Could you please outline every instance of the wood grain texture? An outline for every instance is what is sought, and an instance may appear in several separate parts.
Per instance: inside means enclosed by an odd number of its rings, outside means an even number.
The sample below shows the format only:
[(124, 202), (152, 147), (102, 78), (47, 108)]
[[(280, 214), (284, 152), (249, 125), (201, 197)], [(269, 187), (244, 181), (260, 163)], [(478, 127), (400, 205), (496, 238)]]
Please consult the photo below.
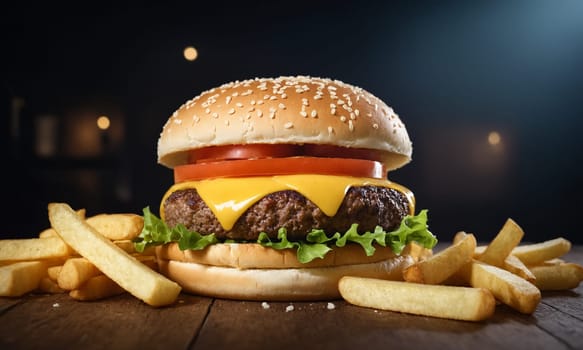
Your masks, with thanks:
[[(334, 308), (328, 308), (328, 302), (268, 303), (268, 309), (262, 303), (213, 299), (181, 294), (177, 304), (163, 308), (154, 308), (127, 294), (95, 302), (77, 302), (66, 294), (44, 295), (30, 295), (19, 298), (0, 298), (0, 349), (190, 349), (318, 349), (397, 349), (401, 348), (446, 349), (583, 349), (583, 285), (573, 290), (558, 292), (545, 292), (541, 303), (533, 315), (523, 315), (503, 305), (498, 305), (494, 317), (484, 322), (465, 322), (409, 315), (354, 306), (339, 300), (332, 302)], [(583, 246), (577, 246), (563, 259), (583, 264)]]
[(172, 307), (164, 308), (154, 308), (127, 294), (95, 302), (78, 302), (64, 294), (29, 297), (23, 302), (0, 315), (0, 349), (7, 349), (162, 349), (187, 348), (201, 326), (208, 311), (211, 300), (182, 294), (178, 299), (183, 301)]

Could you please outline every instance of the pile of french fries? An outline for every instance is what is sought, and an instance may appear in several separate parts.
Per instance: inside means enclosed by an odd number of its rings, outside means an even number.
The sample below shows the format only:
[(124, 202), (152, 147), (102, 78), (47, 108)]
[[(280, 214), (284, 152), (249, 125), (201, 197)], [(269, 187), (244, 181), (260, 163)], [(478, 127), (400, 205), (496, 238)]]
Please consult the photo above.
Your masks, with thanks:
[(85, 301), (97, 300), (120, 294), (127, 291), (153, 306), (161, 306), (173, 303), (180, 292), (180, 287), (157, 272), (157, 266), (154, 250), (148, 249), (141, 253), (135, 252), (132, 240), (140, 234), (143, 226), (143, 217), (135, 214), (101, 214), (85, 218), (85, 210), (73, 211), (68, 204), (60, 203), (50, 203), (49, 208), (50, 228), (40, 233), (38, 238), (0, 240), (0, 296), (19, 296), (35, 291), (50, 293), (68, 293), (74, 299)]
[(345, 276), (339, 281), (339, 289), (343, 298), (350, 303), (360, 306), (420, 315), (461, 320), (478, 321), (485, 320), (494, 314), (496, 303), (500, 302), (524, 314), (532, 314), (536, 309), (541, 299), (541, 291), (574, 289), (583, 281), (583, 267), (577, 264), (566, 262), (560, 258), (571, 250), (571, 243), (562, 237), (540, 243), (519, 245), (525, 233), (515, 221), (508, 219), (493, 240), (487, 246), (478, 246), (474, 235), (463, 232), (456, 233), (452, 245), (424, 260), (407, 267), (403, 273), (403, 281), (393, 281)]

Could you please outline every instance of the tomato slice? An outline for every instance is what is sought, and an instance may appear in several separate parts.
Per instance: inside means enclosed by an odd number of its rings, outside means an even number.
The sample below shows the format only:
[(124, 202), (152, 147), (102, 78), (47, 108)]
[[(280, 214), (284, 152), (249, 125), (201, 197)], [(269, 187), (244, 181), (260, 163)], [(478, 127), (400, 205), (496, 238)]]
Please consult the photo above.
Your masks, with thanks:
[(303, 156), (308, 157), (347, 158), (377, 160), (381, 160), (381, 155), (379, 151), (359, 148), (352, 148), (328, 145), (308, 144), (249, 144), (245, 145), (234, 145), (212, 146), (189, 151), (188, 160), (189, 163), (201, 163), (225, 160), (255, 159), (270, 158), (279, 158)]
[(278, 158), (298, 156), (302, 153), (300, 145), (284, 144), (250, 144), (246, 145), (233, 145), (215, 146), (207, 147), (190, 151), (188, 158), (189, 163), (201, 163), (224, 160), (249, 159), (272, 158)]
[(329, 157), (361, 159), (365, 159), (378, 161), (382, 158), (381, 151), (361, 148), (352, 148), (328, 145), (310, 144), (304, 144), (302, 147), (304, 155), (314, 157)]
[(174, 167), (174, 177), (175, 183), (193, 180), (199, 180), (226, 177), (240, 177), (306, 174), (339, 175), (382, 179), (386, 178), (386, 170), (380, 162), (360, 159), (301, 157), (290, 157), (286, 158), (271, 158), (235, 160), (199, 163), (182, 165)]

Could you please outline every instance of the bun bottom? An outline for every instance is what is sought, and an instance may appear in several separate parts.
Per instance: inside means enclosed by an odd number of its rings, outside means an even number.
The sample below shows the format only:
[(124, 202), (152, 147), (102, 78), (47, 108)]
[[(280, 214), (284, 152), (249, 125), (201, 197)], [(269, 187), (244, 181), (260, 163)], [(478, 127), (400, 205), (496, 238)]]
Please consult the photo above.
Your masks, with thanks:
[(229, 267), (214, 266), (197, 263), (160, 259), (158, 263), (160, 272), (181, 285), (184, 292), (213, 297), (228, 299), (260, 301), (311, 301), (341, 299), (338, 289), (338, 280), (345, 275), (395, 280), (402, 280), (402, 271), (408, 266), (415, 262), (415, 258), (409, 255), (402, 255), (387, 260), (371, 263), (311, 268), (261, 269), (241, 269)]

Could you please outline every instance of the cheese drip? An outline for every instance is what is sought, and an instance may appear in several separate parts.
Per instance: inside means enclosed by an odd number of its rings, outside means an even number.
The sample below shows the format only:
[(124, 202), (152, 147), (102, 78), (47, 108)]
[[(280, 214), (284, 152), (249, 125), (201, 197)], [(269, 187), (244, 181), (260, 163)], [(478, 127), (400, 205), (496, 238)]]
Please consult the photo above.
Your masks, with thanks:
[(341, 176), (304, 174), (300, 175), (286, 175), (265, 177), (229, 178), (220, 178), (207, 180), (182, 182), (174, 185), (167, 191), (162, 200), (160, 207), (160, 215), (164, 220), (164, 204), (168, 196), (174, 192), (187, 189), (196, 189), (201, 198), (211, 210), (217, 218), (222, 227), (226, 230), (230, 230), (242, 214), (255, 203), (267, 195), (276, 192), (286, 190), (293, 190), (301, 194), (318, 206), (325, 214), (331, 217), (335, 215), (350, 187), (369, 186), (376, 186), (390, 188), (403, 193), (409, 202), (410, 214), (414, 214), (415, 201), (413, 193), (406, 188), (390, 180)]

